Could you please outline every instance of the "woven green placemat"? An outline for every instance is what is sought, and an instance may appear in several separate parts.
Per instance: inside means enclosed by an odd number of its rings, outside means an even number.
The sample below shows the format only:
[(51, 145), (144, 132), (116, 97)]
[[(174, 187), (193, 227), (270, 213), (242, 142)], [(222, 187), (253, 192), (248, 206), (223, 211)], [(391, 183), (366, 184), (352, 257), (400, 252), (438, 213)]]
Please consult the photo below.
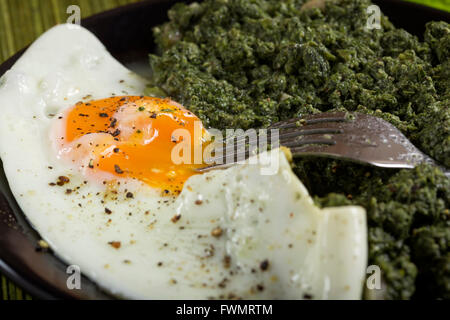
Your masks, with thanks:
[[(69, 5), (78, 5), (81, 10), (82, 17), (86, 17), (99, 12), (123, 5), (139, 1), (141, 0), (0, 0), (0, 63), (2, 63), (16, 52), (32, 42), (41, 34), (48, 29), (56, 24), (65, 22), (68, 18), (67, 9)], [(0, 293), (0, 300), (16, 300), (31, 299), (30, 295), (26, 294), (3, 276), (0, 275), (1, 288)], [(450, 0), (408, 0), (415, 2), (426, 4), (444, 10), (450, 11)]]
[(414, 2), (432, 7), (450, 12), (450, 0), (407, 0), (413, 2)]
[(78, 5), (81, 10), (82, 17), (86, 17), (96, 13), (127, 4), (140, 1), (141, 0), (0, 0), (0, 64), (22, 48), (29, 44), (45, 31), (56, 24), (66, 22), (69, 16), (66, 12), (69, 5)]
[[(82, 17), (86, 17), (96, 13), (127, 4), (140, 1), (141, 0), (0, 0), (0, 64), (2, 63), (15, 53), (32, 42), (41, 34), (53, 26), (60, 23), (66, 22), (69, 16), (66, 12), (69, 5), (78, 5), (81, 10)], [(31, 296), (16, 286), (4, 276), (0, 274), (0, 300), (24, 300), (31, 299)]]

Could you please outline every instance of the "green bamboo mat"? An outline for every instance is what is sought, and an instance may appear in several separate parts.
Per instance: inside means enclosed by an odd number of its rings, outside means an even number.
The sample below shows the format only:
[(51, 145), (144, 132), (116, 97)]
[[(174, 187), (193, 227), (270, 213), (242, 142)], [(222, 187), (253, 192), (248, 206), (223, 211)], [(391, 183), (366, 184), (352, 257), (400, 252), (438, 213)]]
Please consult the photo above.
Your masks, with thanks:
[[(0, 64), (2, 63), (15, 53), (32, 42), (41, 34), (56, 24), (66, 22), (69, 16), (66, 12), (69, 5), (78, 5), (81, 10), (82, 17), (86, 17), (96, 13), (127, 4), (140, 1), (141, 0), (0, 0)], [(27, 300), (32, 297), (16, 286), (2, 275), (0, 275), (0, 300)]]
[(141, 0), (0, 0), (0, 64), (16, 52), (30, 43), (45, 31), (56, 24), (66, 22), (69, 16), (66, 12), (69, 5), (78, 5), (81, 10), (82, 17), (84, 17), (122, 5), (140, 1)]
[(408, 1), (414, 2), (432, 7), (450, 12), (450, 0), (410, 0)]
[[(106, 10), (122, 5), (140, 1), (141, 0), (0, 0), (0, 64), (22, 48), (29, 44), (45, 31), (54, 25), (66, 21), (68, 17), (66, 11), (68, 6), (72, 5), (76, 5), (80, 6), (82, 17), (84, 17)], [(0, 300), (18, 300), (31, 299), (30, 295), (24, 292), (4, 277), (0, 275)], [(422, 3), (442, 9), (450, 11), (450, 0), (409, 0), (412, 1)]]

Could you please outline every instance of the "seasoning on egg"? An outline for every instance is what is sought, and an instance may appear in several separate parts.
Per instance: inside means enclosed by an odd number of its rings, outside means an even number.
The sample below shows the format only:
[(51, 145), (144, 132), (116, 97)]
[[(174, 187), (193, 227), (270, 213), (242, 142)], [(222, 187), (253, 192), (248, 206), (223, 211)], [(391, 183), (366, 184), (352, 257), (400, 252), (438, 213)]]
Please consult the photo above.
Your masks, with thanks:
[(110, 241), (112, 242), (107, 243), (111, 246), (116, 249), (120, 249), (121, 247), (121, 242), (119, 241)]
[(171, 221), (174, 223), (176, 223), (181, 219), (181, 215), (174, 215), (176, 216), (172, 217)]
[(71, 180), (67, 177), (65, 176), (60, 176), (59, 178), (58, 176), (58, 181), (55, 183), (59, 186), (64, 186), (64, 185), (69, 183), (70, 181)]
[(267, 271), (269, 268), (269, 262), (267, 259), (265, 260), (262, 262), (261, 261), (260, 268), (263, 271)]
[(214, 229), (213, 229), (211, 233), (212, 236), (218, 238), (223, 234), (223, 232), (222, 228), (218, 227)]
[(122, 174), (125, 172), (123, 171), (122, 170), (119, 165), (115, 164), (117, 165), (114, 165), (115, 172), (118, 174)]

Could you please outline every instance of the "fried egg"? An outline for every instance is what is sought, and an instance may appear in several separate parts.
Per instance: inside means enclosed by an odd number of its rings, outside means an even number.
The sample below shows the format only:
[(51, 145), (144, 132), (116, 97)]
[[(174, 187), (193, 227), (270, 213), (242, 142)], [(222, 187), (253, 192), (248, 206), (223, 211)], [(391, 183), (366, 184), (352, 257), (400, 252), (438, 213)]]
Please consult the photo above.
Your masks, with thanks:
[(175, 164), (170, 157), (172, 150), (180, 141), (173, 137), (174, 130), (184, 129), (191, 133), (193, 148), (208, 140), (208, 131), (201, 126), (195, 126), (199, 119), (187, 108), (171, 100), (141, 96), (148, 82), (128, 70), (111, 56), (96, 37), (82, 27), (62, 25), (50, 30), (34, 43), (13, 67), (0, 80), (0, 154), (11, 190), (29, 221), (58, 256), (68, 264), (79, 266), (83, 273), (112, 295), (122, 298), (141, 299), (361, 299), (367, 264), (367, 228), (364, 208), (354, 206), (322, 209), (315, 206), (306, 189), (293, 172), (285, 154), (276, 149), (267, 153), (278, 162), (278, 169), (271, 175), (261, 175), (263, 164), (251, 161), (226, 169), (197, 174), (195, 170), (199, 165)]

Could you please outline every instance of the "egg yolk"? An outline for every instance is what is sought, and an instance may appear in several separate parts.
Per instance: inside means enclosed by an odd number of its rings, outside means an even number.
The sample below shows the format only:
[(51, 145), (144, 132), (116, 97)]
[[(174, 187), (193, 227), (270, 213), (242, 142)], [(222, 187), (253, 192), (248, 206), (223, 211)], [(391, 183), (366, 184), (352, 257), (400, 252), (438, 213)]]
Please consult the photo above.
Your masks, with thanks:
[[(88, 102), (80, 102), (65, 112), (57, 121), (63, 121), (62, 137), (57, 138), (59, 149), (58, 154), (60, 158), (65, 158), (79, 165), (87, 175), (100, 177), (102, 173), (111, 178), (127, 178), (136, 179), (156, 188), (177, 193), (181, 192), (184, 182), (197, 172), (194, 170), (205, 165), (201, 163), (194, 163), (195, 148), (201, 148), (208, 140), (208, 134), (197, 117), (178, 103), (170, 100), (150, 97), (123, 96)], [(190, 139), (189, 148), (191, 161), (187, 163), (174, 160), (174, 147), (180, 143), (186, 143), (186, 139)], [(184, 134), (177, 134), (181, 129)], [(182, 157), (186, 149), (180, 153)]]

